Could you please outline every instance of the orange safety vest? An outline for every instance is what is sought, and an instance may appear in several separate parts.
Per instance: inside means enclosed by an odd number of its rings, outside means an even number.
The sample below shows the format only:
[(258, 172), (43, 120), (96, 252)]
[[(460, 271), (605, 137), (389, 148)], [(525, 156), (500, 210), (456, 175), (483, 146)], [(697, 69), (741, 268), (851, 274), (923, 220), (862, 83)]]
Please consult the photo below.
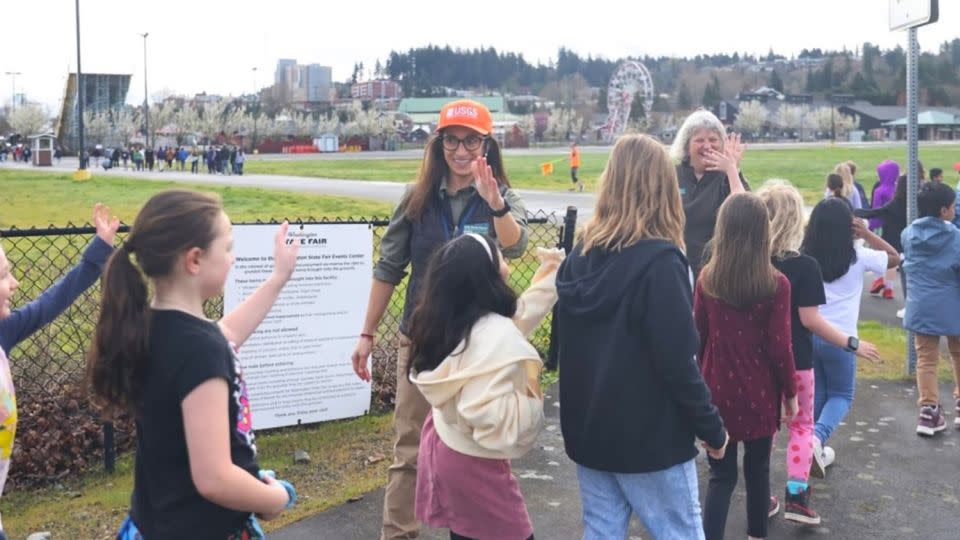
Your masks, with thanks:
[(578, 148), (572, 148), (570, 155), (570, 167), (580, 167), (580, 152)]

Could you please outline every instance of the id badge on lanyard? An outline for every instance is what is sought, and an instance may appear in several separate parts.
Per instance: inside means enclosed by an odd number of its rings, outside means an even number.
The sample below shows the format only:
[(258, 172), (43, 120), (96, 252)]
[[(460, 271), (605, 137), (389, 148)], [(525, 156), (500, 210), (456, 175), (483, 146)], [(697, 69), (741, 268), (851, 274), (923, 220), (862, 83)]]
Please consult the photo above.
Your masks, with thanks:
[(452, 224), (452, 212), (448, 201), (445, 201), (440, 213), (441, 217), (441, 223), (446, 240), (448, 241), (465, 233), (475, 233), (489, 235), (489, 224), (485, 223), (470, 224), (469, 221), (479, 204), (480, 199), (477, 195), (471, 198), (463, 212), (455, 229)]

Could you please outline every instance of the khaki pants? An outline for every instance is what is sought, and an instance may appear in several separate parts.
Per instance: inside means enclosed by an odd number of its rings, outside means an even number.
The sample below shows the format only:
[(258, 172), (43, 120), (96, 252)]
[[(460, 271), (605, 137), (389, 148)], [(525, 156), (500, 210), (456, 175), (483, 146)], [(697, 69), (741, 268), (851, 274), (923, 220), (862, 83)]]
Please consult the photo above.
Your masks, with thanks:
[(415, 517), (414, 510), (417, 473), (417, 461), (421, 431), (430, 407), (418, 388), (411, 383), (407, 376), (407, 367), (409, 360), (409, 340), (402, 335), (398, 352), (394, 427), (396, 432), (394, 451), (394, 461), (388, 472), (388, 482), (385, 493), (382, 531), (381, 536), (382, 540), (416, 538), (419, 534), (420, 524)]
[[(918, 405), (937, 405), (939, 401), (939, 392), (937, 370), (940, 352), (939, 350), (940, 336), (934, 336), (915, 333), (915, 345), (918, 359), (916, 368), (917, 382), (919, 393)], [(954, 398), (960, 400), (960, 336), (948, 336), (948, 350), (952, 359), (955, 383)]]

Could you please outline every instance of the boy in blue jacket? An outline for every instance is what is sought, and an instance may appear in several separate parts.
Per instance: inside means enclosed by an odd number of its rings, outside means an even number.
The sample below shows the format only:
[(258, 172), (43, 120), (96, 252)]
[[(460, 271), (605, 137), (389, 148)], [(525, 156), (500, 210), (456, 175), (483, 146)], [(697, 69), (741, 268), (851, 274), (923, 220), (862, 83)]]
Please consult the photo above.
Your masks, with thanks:
[(954, 369), (956, 410), (955, 425), (960, 429), (960, 318), (960, 314), (944, 311), (944, 307), (960, 307), (960, 231), (952, 223), (956, 216), (956, 197), (953, 189), (941, 183), (931, 182), (921, 186), (918, 195), (918, 209), (921, 216), (902, 232), (901, 238), (905, 256), (903, 266), (907, 284), (906, 309), (903, 326), (915, 333), (915, 344), (918, 358), (916, 371), (920, 411), (917, 429), (919, 435), (931, 436), (947, 428), (943, 408), (939, 405), (937, 370), (940, 337), (946, 335)]
[[(96, 226), (96, 236), (84, 252), (81, 262), (65, 276), (45, 291), (35, 300), (11, 311), (11, 299), (19, 284), (13, 275), (11, 265), (0, 246), (0, 495), (2, 493), (9, 469), (17, 418), (16, 398), (7, 353), (19, 343), (53, 320), (76, 300), (81, 294), (98, 280), (109, 256), (112, 252), (115, 235), (119, 227), (119, 219), (110, 217), (108, 208), (98, 202), (94, 210), (94, 222)], [(2, 524), (0, 520), (0, 540), (6, 540)]]

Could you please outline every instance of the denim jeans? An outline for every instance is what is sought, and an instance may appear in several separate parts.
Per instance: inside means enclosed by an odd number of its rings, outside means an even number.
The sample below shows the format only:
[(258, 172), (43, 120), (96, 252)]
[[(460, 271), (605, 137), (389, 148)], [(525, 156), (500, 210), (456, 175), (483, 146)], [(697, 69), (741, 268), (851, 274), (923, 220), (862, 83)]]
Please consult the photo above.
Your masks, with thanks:
[(856, 357), (853, 353), (826, 342), (817, 336), (813, 336), (813, 355), (815, 378), (814, 414), (816, 419), (815, 434), (822, 443), (826, 443), (835, 429), (848, 413), (854, 398), (856, 375)]
[(635, 513), (655, 540), (704, 540), (698, 490), (698, 479), (694, 459), (667, 469), (649, 473), (615, 473), (600, 471), (578, 465), (577, 469), (583, 510), (584, 540), (617, 540), (626, 538), (631, 512)]

